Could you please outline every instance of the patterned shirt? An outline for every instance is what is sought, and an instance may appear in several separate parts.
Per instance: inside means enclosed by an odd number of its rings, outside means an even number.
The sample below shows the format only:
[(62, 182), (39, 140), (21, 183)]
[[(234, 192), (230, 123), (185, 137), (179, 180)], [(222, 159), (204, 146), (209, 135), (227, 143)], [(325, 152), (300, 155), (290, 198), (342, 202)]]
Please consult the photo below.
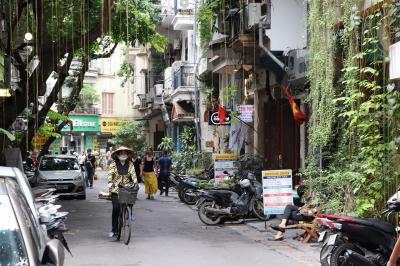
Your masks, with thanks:
[(128, 166), (128, 174), (124, 175), (120, 174), (117, 169), (117, 165), (115, 161), (114, 161), (110, 164), (110, 168), (108, 176), (108, 182), (111, 183), (111, 182), (116, 185), (112, 188), (110, 188), (110, 192), (113, 193), (118, 193), (119, 191), (118, 185), (122, 183), (123, 184), (127, 184), (132, 185), (137, 184), (137, 178), (135, 173), (135, 169), (133, 163), (129, 161), (129, 163), (127, 160)]

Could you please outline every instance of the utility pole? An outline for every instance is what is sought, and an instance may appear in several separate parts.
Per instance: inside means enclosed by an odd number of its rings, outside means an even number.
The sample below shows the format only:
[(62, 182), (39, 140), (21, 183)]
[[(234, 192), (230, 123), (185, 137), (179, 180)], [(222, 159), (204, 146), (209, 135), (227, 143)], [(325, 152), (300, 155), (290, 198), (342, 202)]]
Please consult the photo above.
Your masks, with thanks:
[[(199, 102), (200, 94), (198, 86), (198, 79), (194, 78), (195, 101), (195, 114), (196, 136), (197, 148), (200, 152), (201, 148), (201, 139), (200, 114), (200, 110)], [(197, 55), (197, 49), (196, 45), (197, 37), (197, 25), (196, 21), (197, 11), (197, 6), (198, 2), (199, 1), (195, 0), (194, 15), (194, 31), (192, 45), (193, 50), (194, 70), (194, 76), (195, 78), (198, 64)]]

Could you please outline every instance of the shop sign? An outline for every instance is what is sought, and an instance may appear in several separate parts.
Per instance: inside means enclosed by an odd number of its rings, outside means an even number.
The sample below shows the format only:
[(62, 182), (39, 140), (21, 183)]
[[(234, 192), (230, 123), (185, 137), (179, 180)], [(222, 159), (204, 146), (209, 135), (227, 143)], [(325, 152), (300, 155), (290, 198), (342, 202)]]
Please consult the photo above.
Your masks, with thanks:
[[(219, 116), (218, 117), (218, 112), (215, 112), (209, 111), (209, 125), (220, 125)], [(230, 125), (231, 123), (231, 114), (228, 110), (226, 115), (225, 120), (221, 125)]]
[(269, 170), (267, 171), (262, 171), (263, 198), (264, 208), (264, 215), (283, 214), (284, 210), (287, 205), (293, 205), (292, 175), (292, 170)]
[[(78, 116), (69, 116), (70, 120), (71, 120), (73, 125), (73, 129), (72, 132), (99, 132), (100, 129), (99, 124), (99, 120), (98, 116), (80, 116), (76, 115)], [(69, 124), (62, 129), (62, 132), (71, 131)]]
[(240, 120), (247, 123), (248, 122), (253, 122), (254, 110), (254, 105), (239, 105), (239, 111), (240, 115), (238, 117)]
[(118, 130), (120, 128), (126, 125), (130, 122), (132, 121), (128, 120), (120, 119), (106, 118), (102, 118), (101, 121), (101, 132), (104, 133), (110, 133), (114, 135)]
[(41, 150), (43, 146), (46, 142), (48, 138), (40, 135), (37, 135), (33, 137), (32, 142), (31, 140), (33, 150)]
[[(239, 158), (239, 155), (235, 154), (214, 154), (214, 174), (215, 182), (217, 183), (224, 180), (229, 179), (230, 179), (229, 175), (233, 175), (234, 173), (237, 169), (237, 165), (236, 163)], [(223, 172), (228, 172), (229, 174), (228, 176), (226, 173)]]

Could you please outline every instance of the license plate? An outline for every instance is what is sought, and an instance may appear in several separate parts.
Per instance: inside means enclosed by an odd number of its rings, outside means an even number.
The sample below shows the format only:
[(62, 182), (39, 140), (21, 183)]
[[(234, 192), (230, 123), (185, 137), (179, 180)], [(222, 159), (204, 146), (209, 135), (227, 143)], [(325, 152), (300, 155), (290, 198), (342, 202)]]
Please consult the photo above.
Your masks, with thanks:
[(56, 188), (58, 190), (64, 190), (68, 189), (68, 185), (57, 185)]
[(326, 231), (322, 231), (319, 236), (318, 241), (319, 242), (323, 242), (325, 239), (325, 237), (327, 233)]
[(329, 238), (328, 242), (328, 246), (333, 245), (335, 244), (338, 236), (337, 234), (333, 234), (335, 235), (331, 235)]

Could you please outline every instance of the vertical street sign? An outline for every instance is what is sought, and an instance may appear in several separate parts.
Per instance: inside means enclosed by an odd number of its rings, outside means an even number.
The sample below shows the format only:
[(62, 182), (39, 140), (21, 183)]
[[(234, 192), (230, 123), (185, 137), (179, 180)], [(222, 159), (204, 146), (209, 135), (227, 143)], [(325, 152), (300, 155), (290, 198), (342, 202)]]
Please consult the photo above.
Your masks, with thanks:
[(285, 206), (294, 204), (293, 203), (292, 178), (292, 170), (272, 170), (262, 171), (263, 198), (264, 206), (264, 215), (279, 214), (283, 214)]

